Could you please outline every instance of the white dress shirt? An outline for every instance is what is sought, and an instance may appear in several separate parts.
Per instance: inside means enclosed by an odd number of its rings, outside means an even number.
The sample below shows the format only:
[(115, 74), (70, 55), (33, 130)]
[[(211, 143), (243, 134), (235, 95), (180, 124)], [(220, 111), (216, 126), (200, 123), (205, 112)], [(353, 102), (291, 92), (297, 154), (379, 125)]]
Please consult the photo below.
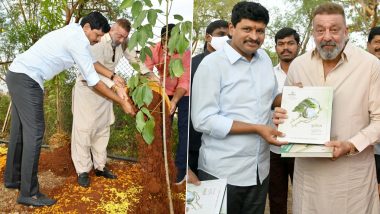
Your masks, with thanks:
[(269, 145), (257, 134), (229, 134), (233, 121), (239, 121), (254, 124), (268, 125), (271, 117), (271, 106), (274, 98), (277, 93), (277, 86), (271, 61), (265, 51), (261, 49), (257, 51), (251, 61), (247, 60), (228, 44), (223, 49), (207, 55), (200, 64), (194, 76), (192, 91), (192, 104), (191, 115), (194, 128), (198, 131), (203, 133), (199, 157), (199, 169), (219, 178), (227, 178), (227, 183), (236, 186), (250, 186), (257, 185), (257, 172), (261, 183), (269, 174)]
[(43, 90), (43, 84), (45, 80), (49, 80), (62, 71), (71, 67), (76, 63), (78, 66), (81, 73), (86, 80), (89, 86), (93, 86), (97, 84), (100, 79), (96, 72), (93, 63), (97, 61), (92, 58), (90, 50), (90, 43), (82, 28), (79, 24), (74, 23), (51, 32), (45, 35), (26, 51), (20, 55), (18, 55), (9, 68), (10, 71), (17, 73), (23, 73), (27, 75), (37, 82)]

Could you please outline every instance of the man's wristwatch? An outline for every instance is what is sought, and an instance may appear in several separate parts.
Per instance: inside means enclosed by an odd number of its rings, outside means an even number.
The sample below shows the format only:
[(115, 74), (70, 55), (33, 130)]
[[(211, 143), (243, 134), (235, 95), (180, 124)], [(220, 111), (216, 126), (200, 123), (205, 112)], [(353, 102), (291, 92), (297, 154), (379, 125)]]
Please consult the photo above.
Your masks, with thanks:
[(112, 80), (113, 80), (116, 74), (117, 73), (112, 73), (111, 77), (109, 78)]

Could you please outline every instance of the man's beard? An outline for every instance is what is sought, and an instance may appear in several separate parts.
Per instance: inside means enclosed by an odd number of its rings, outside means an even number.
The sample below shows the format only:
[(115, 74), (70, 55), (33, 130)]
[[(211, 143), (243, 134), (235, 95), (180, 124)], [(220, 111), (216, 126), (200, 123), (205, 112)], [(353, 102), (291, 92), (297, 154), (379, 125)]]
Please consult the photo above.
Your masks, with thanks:
[[(334, 59), (340, 54), (344, 47), (345, 41), (343, 40), (340, 44), (336, 44), (338, 43), (332, 41), (328, 42), (322, 42), (318, 45), (316, 46), (318, 51), (320, 55), (323, 60), (332, 60)], [(324, 48), (322, 47), (327, 45), (331, 45), (336, 46), (332, 49), (327, 51), (323, 49)]]
[(112, 44), (111, 42), (112, 47), (116, 47), (120, 45), (120, 43), (116, 41), (113, 41), (112, 39)]

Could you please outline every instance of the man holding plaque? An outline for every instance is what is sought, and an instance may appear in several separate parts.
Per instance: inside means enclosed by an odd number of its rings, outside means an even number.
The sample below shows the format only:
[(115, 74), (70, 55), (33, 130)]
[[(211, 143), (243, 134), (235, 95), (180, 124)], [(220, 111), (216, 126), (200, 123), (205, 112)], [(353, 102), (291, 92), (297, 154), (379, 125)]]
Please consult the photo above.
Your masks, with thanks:
[[(298, 57), (291, 63), (285, 85), (301, 84), (305, 86), (329, 86), (334, 88), (334, 94), (332, 111), (331, 140), (325, 145), (333, 148), (333, 158), (296, 158), (295, 162), (293, 184), (293, 213), (327, 213), (342, 214), (355, 213), (376, 214), (380, 213), (380, 209), (376, 178), (373, 144), (380, 136), (380, 64), (377, 58), (349, 42), (344, 10), (340, 5), (333, 3), (326, 3), (317, 7), (313, 14), (313, 37), (317, 48)], [(273, 123), (277, 124), (282, 123), (286, 116), (286, 110), (276, 107)]]
[(267, 9), (258, 3), (242, 1), (236, 4), (233, 9), (229, 26), (229, 32), (232, 37), (223, 48), (208, 55), (202, 60), (195, 74), (192, 90), (192, 97), (191, 116), (195, 130), (202, 132), (202, 144), (199, 152), (198, 175), (200, 180), (209, 180), (219, 178), (227, 178), (227, 213), (264, 213), (268, 185), (269, 163), (269, 147), (268, 143), (280, 145), (281, 143), (274, 137), (282, 134), (269, 125), (272, 103), (277, 93), (277, 85), (271, 61), (265, 51), (260, 48), (264, 41), (266, 27), (269, 21), (269, 15)]

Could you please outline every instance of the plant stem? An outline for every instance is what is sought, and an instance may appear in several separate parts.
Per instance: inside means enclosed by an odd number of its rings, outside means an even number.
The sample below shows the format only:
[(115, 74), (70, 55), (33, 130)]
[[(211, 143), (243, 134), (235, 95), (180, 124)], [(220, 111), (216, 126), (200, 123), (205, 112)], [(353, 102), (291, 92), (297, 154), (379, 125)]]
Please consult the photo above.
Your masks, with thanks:
[[(163, 119), (163, 142), (165, 171), (166, 181), (167, 185), (167, 189), (169, 204), (170, 214), (174, 214), (173, 202), (172, 199), (170, 183), (169, 172), (168, 163), (167, 152), (166, 125), (166, 117), (165, 104), (166, 104), (165, 100), (165, 96), (163, 96), (167, 93), (161, 93), (163, 94), (162, 99)], [(168, 47), (168, 27), (169, 7), (169, 1), (171, 0), (166, 0), (166, 14), (165, 12), (166, 18), (166, 36), (165, 34), (166, 39), (165, 44), (166, 42), (165, 47)], [(165, 92), (166, 78), (167, 58), (167, 54), (165, 50), (164, 65), (163, 80), (163, 84), (161, 87), (163, 91), (164, 92)]]

